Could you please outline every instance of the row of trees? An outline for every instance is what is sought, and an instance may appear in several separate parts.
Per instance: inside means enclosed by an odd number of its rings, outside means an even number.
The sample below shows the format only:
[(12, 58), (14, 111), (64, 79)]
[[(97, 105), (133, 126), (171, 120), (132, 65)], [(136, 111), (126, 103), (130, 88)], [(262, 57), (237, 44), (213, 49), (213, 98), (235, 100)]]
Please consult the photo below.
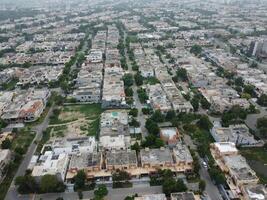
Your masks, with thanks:
[(18, 191), (20, 194), (39, 193), (46, 193), (59, 192), (63, 192), (65, 189), (65, 185), (62, 183), (64, 182), (59, 181), (55, 175), (51, 175), (49, 174), (45, 175), (41, 178), (40, 183), (36, 182), (36, 180), (29, 174), (24, 175), (26, 176), (20, 176), (15, 179), (15, 185), (18, 186)]
[(172, 170), (158, 170), (157, 174), (153, 176), (150, 177), (150, 184), (153, 185), (162, 185), (162, 189), (165, 194), (165, 195), (169, 197), (171, 193), (179, 192), (183, 192), (187, 191), (187, 188), (182, 179), (176, 179), (171, 171)]

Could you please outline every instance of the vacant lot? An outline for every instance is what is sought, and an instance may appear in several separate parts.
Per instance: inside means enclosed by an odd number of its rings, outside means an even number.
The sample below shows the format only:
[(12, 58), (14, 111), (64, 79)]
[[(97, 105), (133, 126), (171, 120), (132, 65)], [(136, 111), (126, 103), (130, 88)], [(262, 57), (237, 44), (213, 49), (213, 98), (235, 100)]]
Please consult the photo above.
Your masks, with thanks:
[(51, 137), (62, 137), (64, 136), (69, 137), (73, 137), (81, 135), (96, 136), (98, 131), (100, 115), (102, 111), (101, 106), (100, 104), (93, 104), (89, 105), (88, 104), (84, 105), (77, 105), (63, 106), (60, 110), (59, 114), (55, 117), (54, 115), (52, 123), (48, 126), (51, 128)]
[(259, 177), (262, 183), (267, 183), (267, 149), (262, 147), (263, 148), (244, 148), (240, 149), (241, 154), (246, 158), (248, 163), (253, 170), (255, 170), (255, 171)]

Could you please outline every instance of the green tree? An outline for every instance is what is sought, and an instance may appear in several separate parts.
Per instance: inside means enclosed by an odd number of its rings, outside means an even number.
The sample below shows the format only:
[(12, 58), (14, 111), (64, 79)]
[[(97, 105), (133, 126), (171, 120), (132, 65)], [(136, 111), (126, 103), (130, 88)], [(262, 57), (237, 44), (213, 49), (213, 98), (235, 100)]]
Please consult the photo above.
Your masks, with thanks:
[(164, 142), (159, 138), (152, 134), (148, 134), (150, 135), (146, 136), (145, 140), (142, 141), (142, 147), (157, 148), (163, 147), (164, 146)]
[(165, 118), (167, 120), (165, 121), (170, 121), (176, 117), (176, 115), (175, 111), (171, 110), (172, 111), (168, 111)]
[(198, 111), (199, 107), (199, 100), (197, 96), (195, 95), (191, 101), (189, 102), (191, 103), (193, 107), (195, 112)]
[(150, 109), (148, 108), (142, 108), (142, 112), (145, 116), (146, 115), (150, 114)]
[(131, 121), (130, 123), (129, 121), (129, 125), (135, 127), (139, 127), (140, 125), (140, 124), (134, 117)]
[(20, 194), (26, 194), (33, 193), (37, 192), (38, 189), (37, 184), (35, 180), (32, 176), (28, 175), (24, 175), (26, 176), (18, 176), (15, 180), (15, 185), (19, 188), (17, 189)]
[(148, 101), (148, 97), (145, 90), (141, 88), (137, 90), (138, 96), (139, 99), (141, 103), (145, 103), (146, 101), (147, 99)]
[(116, 182), (117, 181), (126, 181), (131, 179), (131, 175), (127, 172), (122, 170), (116, 170), (112, 175), (112, 180)]
[(262, 106), (266, 107), (267, 105), (267, 94), (262, 94), (258, 99), (257, 103)]
[(222, 116), (222, 124), (225, 126), (229, 126), (230, 124), (234, 124), (242, 122), (242, 120), (245, 120), (247, 116), (247, 111), (239, 106), (237, 105), (233, 106), (229, 111), (225, 111)]
[(201, 117), (197, 123), (197, 125), (201, 128), (206, 130), (210, 130), (212, 128), (212, 124), (209, 119), (208, 116), (204, 115), (202, 116)]
[(263, 118), (258, 118), (257, 121), (257, 128), (267, 128), (267, 117), (261, 117)]
[(134, 76), (135, 81), (137, 86), (139, 86), (143, 85), (144, 78), (143, 77), (140, 73), (141, 72), (137, 72)]
[(7, 123), (2, 119), (0, 119), (0, 130), (6, 127), (7, 125)]
[(86, 175), (84, 171), (83, 170), (79, 170), (77, 174), (74, 179), (74, 188), (75, 190), (79, 189), (83, 189), (85, 187)]
[(131, 149), (136, 151), (137, 152), (141, 151), (140, 150), (140, 146), (138, 142), (135, 142), (131, 147)]
[(256, 96), (255, 89), (253, 85), (245, 85), (243, 91), (243, 92), (251, 95), (251, 97), (255, 97)]
[(170, 196), (171, 193), (179, 192), (183, 192), (187, 191), (187, 188), (182, 179), (178, 179), (176, 182), (175, 179), (172, 177), (168, 177), (163, 179), (162, 189), (163, 191), (166, 195), (166, 196)]
[(243, 87), (244, 83), (244, 81), (242, 77), (239, 77), (235, 79), (235, 85), (238, 86)]
[(127, 88), (128, 87), (132, 86), (134, 82), (132, 74), (125, 74), (123, 77), (124, 84)]
[(176, 72), (176, 77), (177, 75), (178, 80), (185, 81), (189, 80), (188, 79), (187, 72), (187, 70), (183, 68), (178, 68)]
[(146, 124), (145, 122), (145, 127), (146, 127), (149, 133), (156, 135), (159, 133), (159, 128), (156, 122), (151, 119), (147, 119)]
[(190, 50), (190, 53), (192, 53), (197, 56), (198, 55), (202, 53), (202, 47), (199, 45), (196, 44), (192, 46)]
[(162, 188), (163, 192), (167, 195), (165, 196), (170, 196), (170, 194), (176, 192), (176, 182), (173, 178), (170, 178), (166, 179), (163, 181)]
[(132, 97), (133, 95), (133, 89), (129, 87), (125, 88), (125, 95), (128, 97)]
[(151, 118), (153, 121), (158, 122), (164, 122), (165, 118), (163, 114), (162, 114), (160, 110), (156, 110), (153, 114)]
[(47, 174), (45, 175), (41, 178), (40, 184), (40, 188), (41, 192), (45, 193), (58, 192), (63, 192), (65, 189), (65, 185), (60, 181), (58, 181), (57, 177), (54, 175)]
[(96, 198), (101, 199), (107, 195), (108, 193), (108, 191), (106, 185), (102, 184), (100, 186), (99, 184), (97, 188), (94, 192), (94, 194)]
[(138, 115), (138, 109), (136, 108), (134, 108), (130, 110), (129, 115), (134, 116), (132, 117), (137, 117)]
[(209, 172), (212, 179), (214, 180), (217, 185), (222, 184), (224, 184), (226, 179), (225, 178), (224, 174), (216, 167), (213, 167), (209, 169)]
[(241, 98), (248, 99), (246, 100), (251, 99), (251, 95), (247, 93), (242, 93), (241, 96)]

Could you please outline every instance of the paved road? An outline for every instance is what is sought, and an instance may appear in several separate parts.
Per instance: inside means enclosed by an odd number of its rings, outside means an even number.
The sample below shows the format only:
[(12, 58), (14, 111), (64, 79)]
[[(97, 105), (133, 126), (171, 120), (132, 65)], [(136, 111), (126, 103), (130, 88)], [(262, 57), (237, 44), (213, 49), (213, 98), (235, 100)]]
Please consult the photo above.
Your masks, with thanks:
[[(137, 122), (138, 120), (140, 123), (141, 132), (144, 139), (148, 134), (148, 132), (145, 126), (146, 119), (142, 111), (143, 106), (139, 99), (137, 91), (138, 87), (134, 80), (134, 83), (132, 87), (133, 91), (133, 99), (135, 103), (135, 106), (138, 110)], [(134, 75), (136, 72), (132, 70), (132, 66), (127, 53), (126, 54), (126, 59), (128, 66), (128, 72)]]
[[(160, 186), (152, 186), (152, 187), (144, 185), (139, 185), (141, 186), (131, 187), (133, 188), (115, 189), (109, 188), (109, 192), (107, 196), (107, 200), (122, 200), (127, 196), (131, 196), (136, 194), (137, 192), (139, 195), (148, 194), (153, 194), (162, 193), (162, 187)], [(38, 195), (34, 195), (28, 196), (30, 195), (24, 195), (17, 198), (15, 199), (20, 200), (37, 200), (41, 199), (48, 200), (54, 200), (58, 198), (59, 197), (63, 197), (64, 200), (74, 200), (78, 199), (78, 196), (76, 192), (67, 192), (63, 193), (54, 193)], [(85, 191), (87, 192), (83, 192), (83, 199), (90, 199), (94, 197), (93, 191)]]
[(17, 195), (18, 196), (14, 183), (15, 178), (19, 176), (23, 176), (24, 175), (30, 161), (37, 147), (37, 145), (35, 142), (35, 141), (39, 141), (42, 137), (42, 133), (47, 127), (49, 123), (49, 117), (51, 116), (53, 108), (53, 105), (49, 110), (45, 118), (42, 123), (32, 128), (32, 131), (36, 132), (36, 133), (35, 137), (30, 146), (28, 149), (27, 153), (25, 154), (24, 158), (17, 171), (9, 189), (6, 195), (5, 200), (14, 200), (18, 199)]
[[(201, 167), (199, 172), (201, 179), (205, 180), (206, 184), (206, 186), (205, 190), (208, 195), (209, 196), (211, 200), (222, 200), (221, 194), (220, 193), (217, 187), (217, 186), (214, 185), (207, 170), (207, 169), (204, 168), (202, 164), (201, 165), (200, 163)], [(202, 163), (202, 159), (200, 158), (199, 159)]]
[[(209, 174), (207, 170), (207, 169), (204, 168), (202, 164), (203, 161), (202, 160), (197, 153), (199, 159), (201, 168), (200, 169), (199, 173), (201, 178), (202, 179), (206, 182), (206, 186), (205, 190), (211, 200), (222, 200), (221, 194), (220, 193), (217, 187), (218, 186), (215, 186), (211, 179)], [(187, 145), (192, 149), (194, 149), (196, 148), (194, 144), (189, 135), (186, 135), (185, 140), (184, 140)]]

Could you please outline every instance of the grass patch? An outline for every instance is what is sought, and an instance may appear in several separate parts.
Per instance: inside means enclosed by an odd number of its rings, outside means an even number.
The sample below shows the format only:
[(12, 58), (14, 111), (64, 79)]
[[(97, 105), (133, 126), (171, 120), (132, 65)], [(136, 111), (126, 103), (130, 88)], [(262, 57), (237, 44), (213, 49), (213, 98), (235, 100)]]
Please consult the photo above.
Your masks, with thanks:
[(101, 114), (102, 111), (101, 104), (86, 104), (82, 105), (76, 105), (64, 106), (63, 109), (64, 112), (72, 112), (74, 111), (79, 112), (83, 114), (87, 117), (91, 117), (93, 115), (97, 115)]
[(98, 134), (97, 134), (99, 129), (100, 117), (91, 122), (88, 126), (88, 136), (96, 136), (98, 139)]

